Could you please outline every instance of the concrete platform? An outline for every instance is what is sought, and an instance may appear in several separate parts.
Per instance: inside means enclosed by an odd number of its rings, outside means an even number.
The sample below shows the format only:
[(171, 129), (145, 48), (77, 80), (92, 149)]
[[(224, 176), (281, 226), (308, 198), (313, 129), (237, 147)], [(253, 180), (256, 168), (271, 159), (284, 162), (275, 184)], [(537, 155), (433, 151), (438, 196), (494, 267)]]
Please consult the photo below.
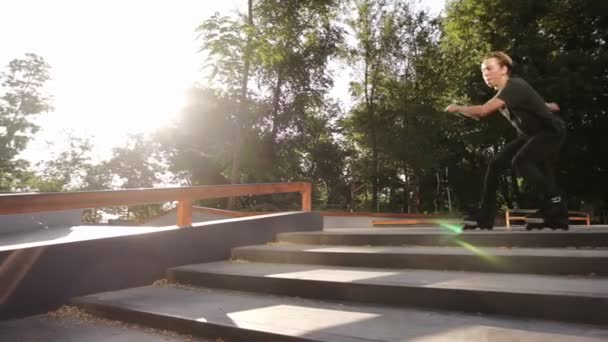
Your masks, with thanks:
[(344, 300), (396, 306), (410, 306), (456, 310), (467, 312), (478, 312), (525, 316), (538, 318), (601, 324), (608, 324), (608, 278), (602, 277), (583, 278), (579, 277), (547, 276), (520, 274), (506, 274), (448, 271), (414, 270), (393, 270), (355, 267), (339, 267), (253, 263), (218, 262), (177, 267), (170, 269), (168, 279), (179, 283), (205, 287), (305, 297), (319, 299)]
[(477, 247), (463, 242), (462, 247), (436, 247), (350, 246), (327, 246), (282, 244), (247, 246), (232, 249), (232, 259), (256, 262), (309, 264), (324, 265), (390, 268), (406, 268), (440, 270), (452, 270), (519, 273), (577, 275), (593, 274), (598, 275), (608, 275), (608, 249), (568, 249), (546, 248), (539, 249), (525, 248), (511, 248)]
[(15, 250), (26, 248), (46, 246), (108, 238), (134, 235), (172, 230), (178, 229), (177, 226), (159, 227), (118, 226), (99, 225), (81, 225), (75, 226), (56, 227), (39, 229), (22, 232), (16, 232), (0, 234), (0, 252)]
[(536, 320), (519, 320), (501, 317), (490, 318), (483, 315), (472, 315), (440, 311), (392, 308), (383, 306), (357, 305), (344, 302), (324, 302), (294, 298), (205, 289), (199, 290), (153, 287), (145, 287), (88, 296), (74, 301), (88, 311), (134, 323), (153, 325), (157, 328), (174, 330), (189, 334), (211, 338), (221, 338), (226, 341), (423, 341), (431, 342), (448, 341), (549, 341), (553, 342), (572, 341), (604, 341), (608, 339), (608, 329), (597, 326)]
[(393, 228), (327, 229), (323, 231), (309, 232), (299, 232), (278, 234), (277, 241), (300, 244), (343, 245), (359, 246), (363, 245), (386, 246), (401, 246), (405, 245), (418, 246), (460, 246), (462, 242), (468, 243), (476, 246), (497, 247), (585, 247), (589, 246), (602, 247), (608, 247), (608, 228), (573, 228), (569, 231), (555, 231), (551, 230), (533, 231), (526, 231), (525, 229), (507, 230), (503, 227), (490, 231), (469, 231), (457, 233), (447, 228), (436, 228)]
[[(153, 227), (80, 226), (75, 229), (40, 231), (28, 238), (0, 235), (0, 244), (13, 249), (0, 249), (0, 262), (9, 272), (0, 273), (0, 289), (16, 290), (7, 302), (0, 302), (0, 316), (17, 312), (34, 304), (57, 305), (74, 296), (84, 296), (73, 301), (95, 314), (120, 321), (212, 339), (227, 341), (602, 341), (608, 340), (608, 228), (574, 228), (569, 232), (496, 229), (490, 233), (478, 231), (456, 234), (447, 228), (414, 228), (328, 229), (316, 232), (321, 226), (320, 218), (309, 213), (294, 215), (279, 215), (271, 219), (241, 219), (197, 225), (193, 228)], [(148, 336), (147, 329), (97, 325), (82, 327), (70, 319), (43, 321), (36, 316), (21, 320), (0, 322), (0, 341), (54, 341), (141, 341), (172, 340), (165, 336)], [(170, 277), (181, 282), (206, 287), (176, 286), (149, 286), (89, 295), (89, 293), (150, 284), (169, 268)], [(273, 239), (277, 233), (281, 242), (257, 245)], [(231, 255), (234, 262), (199, 263), (224, 260)], [(294, 244), (292, 239), (310, 239), (304, 244)], [(8, 287), (5, 279), (22, 281)]]
[(140, 341), (153, 342), (210, 342), (210, 340), (188, 336), (183, 336), (170, 332), (156, 331), (147, 327), (122, 324), (118, 322), (105, 322), (87, 323), (73, 317), (59, 318), (54, 318), (44, 315), (40, 315), (17, 320), (0, 321), (0, 341), (23, 342), (126, 342)]
[(175, 227), (91, 226), (54, 227), (0, 235), (0, 320), (20, 318), (54, 310), (64, 304), (71, 298), (93, 293), (147, 285), (163, 277), (168, 267), (210, 261), (229, 259), (231, 247), (266, 243), (275, 239), (277, 233), (286, 232), (318, 230), (322, 229), (322, 219), (318, 213), (306, 212), (276, 214), (201, 223), (182, 229)]

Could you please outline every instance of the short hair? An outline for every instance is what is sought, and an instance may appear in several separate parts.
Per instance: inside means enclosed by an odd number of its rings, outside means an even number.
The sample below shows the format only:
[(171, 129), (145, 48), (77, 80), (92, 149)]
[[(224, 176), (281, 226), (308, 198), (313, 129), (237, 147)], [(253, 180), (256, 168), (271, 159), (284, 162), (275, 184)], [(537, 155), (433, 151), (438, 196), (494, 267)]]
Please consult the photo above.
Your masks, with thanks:
[(508, 74), (510, 74), (512, 70), (513, 62), (510, 56), (505, 53), (501, 51), (493, 51), (488, 53), (484, 56), (484, 60), (491, 58), (495, 58), (498, 62), (501, 67), (506, 66), (508, 70)]

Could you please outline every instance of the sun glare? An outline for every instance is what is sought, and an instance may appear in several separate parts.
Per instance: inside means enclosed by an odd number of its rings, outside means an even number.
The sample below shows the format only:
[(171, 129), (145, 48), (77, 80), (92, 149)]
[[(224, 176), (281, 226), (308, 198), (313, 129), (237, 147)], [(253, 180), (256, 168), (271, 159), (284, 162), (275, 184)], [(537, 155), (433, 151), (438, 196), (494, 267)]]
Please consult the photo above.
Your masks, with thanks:
[(54, 69), (56, 76), (50, 84), (50, 92), (54, 98), (55, 112), (45, 115), (40, 125), (49, 134), (59, 135), (66, 130), (77, 136), (85, 136), (89, 138), (102, 159), (107, 158), (112, 148), (124, 145), (130, 134), (144, 133), (148, 134), (168, 125), (184, 106), (186, 89), (195, 82), (197, 65), (195, 61), (196, 55), (185, 47), (165, 44), (167, 52), (136, 46), (129, 46), (124, 42), (117, 42), (112, 49), (90, 58), (81, 55), (78, 59), (68, 55), (63, 56), (63, 61), (71, 62), (69, 66), (59, 63)]
[[(71, 48), (56, 58), (59, 62), (54, 68), (53, 92), (57, 109), (54, 122), (64, 127), (76, 127), (94, 131), (99, 135), (106, 135), (110, 141), (113, 136), (131, 133), (148, 133), (167, 124), (182, 107), (185, 91), (200, 75), (196, 74), (199, 64), (193, 35), (186, 34), (193, 31), (194, 21), (187, 28), (178, 22), (184, 19), (177, 16), (165, 21), (165, 25), (159, 26), (152, 23), (163, 16), (159, 13), (149, 13), (144, 17), (138, 18), (136, 22), (129, 16), (114, 17), (111, 27), (89, 27), (88, 37), (81, 37), (86, 48), (75, 53)], [(96, 41), (109, 41), (103, 47), (97, 46)]]
[(43, 57), (51, 67), (51, 80), (47, 86), (47, 92), (52, 96), (54, 110), (36, 118), (41, 130), (25, 152), (23, 157), (36, 162), (48, 156), (48, 142), (60, 150), (67, 134), (90, 139), (99, 158), (105, 159), (114, 147), (122, 146), (129, 133), (150, 133), (170, 123), (184, 105), (185, 91), (195, 83), (203, 81), (200, 70), (204, 60), (199, 52), (200, 42), (196, 40), (195, 28), (217, 11), (227, 14), (244, 3), (239, 0), (229, 0), (215, 4), (194, 0), (152, 2), (143, 0), (124, 1), (114, 0), (87, 2), (60, 0), (51, 2), (39, 0), (24, 0), (10, 3), (10, 10), (0, 14), (0, 28), (4, 32), (12, 32), (0, 54), (3, 64), (30, 51)]
[(57, 116), (55, 122), (64, 127), (80, 127), (106, 133), (148, 133), (167, 124), (178, 112), (183, 105), (184, 93), (191, 81), (179, 78), (182, 73), (157, 60), (138, 62), (134, 60), (117, 60), (108, 57), (94, 72), (89, 73), (86, 77), (91, 77), (87, 87), (81, 87), (82, 75), (65, 73), (66, 80), (57, 81), (55, 90), (55, 104), (63, 110)]

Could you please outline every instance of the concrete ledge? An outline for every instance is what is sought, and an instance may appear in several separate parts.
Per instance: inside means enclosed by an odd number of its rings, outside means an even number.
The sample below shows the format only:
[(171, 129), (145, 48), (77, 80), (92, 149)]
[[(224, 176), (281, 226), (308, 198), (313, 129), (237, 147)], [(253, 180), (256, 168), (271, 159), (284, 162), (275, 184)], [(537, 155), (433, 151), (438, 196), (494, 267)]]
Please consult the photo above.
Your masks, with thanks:
[(82, 210), (67, 210), (63, 211), (55, 211), (35, 213), (25, 214), (18, 214), (0, 215), (0, 235), (10, 233), (26, 232), (28, 231), (45, 228), (49, 228), (61, 226), (78, 225), (82, 223)]
[(163, 277), (167, 268), (185, 264), (228, 259), (232, 247), (272, 242), (278, 232), (321, 230), (323, 219), (316, 213), (297, 212), (231, 219), (197, 224), (190, 228), (176, 229), (166, 229), (154, 232), (136, 232), (142, 227), (123, 227), (131, 230), (130, 235), (86, 237), (69, 241), (49, 239), (33, 247), (15, 248), (0, 252), (0, 319), (14, 318), (46, 312), (66, 303), (70, 298), (92, 293), (145, 285)]
[(463, 242), (474, 246), (499, 247), (608, 247), (608, 230), (573, 229), (567, 232), (559, 231), (536, 231), (532, 232), (520, 231), (468, 232), (460, 234), (455, 234), (437, 229), (420, 229), (413, 231), (409, 228), (380, 230), (375, 229), (342, 229), (333, 231), (281, 233), (277, 236), (277, 241), (302, 244), (363, 246), (367, 245), (380, 246), (401, 246), (405, 245), (418, 246), (461, 246)]
[(208, 339), (194, 338), (188, 335), (179, 335), (173, 332), (155, 330), (147, 327), (107, 320), (103, 320), (96, 317), (87, 319), (83, 323), (83, 318), (79, 316), (57, 317), (50, 317), (46, 315), (37, 315), (21, 319), (0, 321), (1, 340), (15, 342), (99, 342), (137, 342), (141, 341), (150, 342), (210, 342)]
[(367, 247), (300, 245), (279, 244), (271, 246), (252, 246), (233, 248), (232, 258), (255, 262), (308, 264), (338, 266), (348, 266), (388, 268), (405, 268), (439, 270), (455, 270), (489, 272), (576, 275), (608, 275), (608, 250), (529, 249), (483, 248), (467, 245), (460, 247)]

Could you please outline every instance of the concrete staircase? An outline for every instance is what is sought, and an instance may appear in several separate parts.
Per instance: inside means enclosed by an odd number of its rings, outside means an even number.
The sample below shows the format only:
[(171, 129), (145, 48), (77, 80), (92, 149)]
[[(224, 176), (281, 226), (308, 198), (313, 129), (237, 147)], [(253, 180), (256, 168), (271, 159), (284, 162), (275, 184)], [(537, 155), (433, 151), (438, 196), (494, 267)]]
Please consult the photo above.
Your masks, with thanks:
[(73, 303), (88, 313), (111, 319), (208, 338), (232, 341), (561, 341), (607, 341), (608, 334), (608, 229), (574, 229), (567, 232), (539, 231), (503, 231), (457, 233), (439, 228), (419, 229), (372, 229), (339, 229), (320, 232), (290, 233), (279, 234), (275, 242), (265, 245), (233, 248), (231, 260), (172, 268), (167, 271), (168, 284), (101, 293), (75, 299)]

